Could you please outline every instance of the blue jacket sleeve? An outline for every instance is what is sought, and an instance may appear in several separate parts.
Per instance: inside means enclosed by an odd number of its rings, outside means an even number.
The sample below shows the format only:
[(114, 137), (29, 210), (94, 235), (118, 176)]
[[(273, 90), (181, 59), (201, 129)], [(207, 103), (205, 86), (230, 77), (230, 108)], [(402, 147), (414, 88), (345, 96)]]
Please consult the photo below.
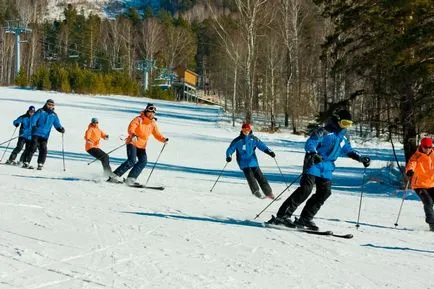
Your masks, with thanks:
[(13, 125), (16, 126), (22, 123), (23, 119), (22, 120), (22, 116), (19, 117), (15, 120), (13, 121)]
[(318, 144), (322, 141), (323, 137), (323, 130), (321, 129), (317, 130), (315, 130), (308, 139), (305, 144), (305, 151), (308, 153), (317, 153), (317, 150)]
[(236, 149), (236, 145), (239, 140), (237, 139), (239, 138), (237, 138), (233, 140), (230, 145), (226, 151), (226, 157), (231, 157), (233, 153), (234, 153)]
[(57, 115), (56, 113), (53, 124), (55, 128), (56, 130), (57, 128), (57, 130), (62, 128), (62, 124), (61, 126), (60, 121)]
[(258, 138), (254, 139), (256, 140), (256, 145), (260, 150), (264, 152), (268, 151), (272, 151), (259, 139)]
[(348, 155), (349, 153), (353, 153), (359, 155), (360, 157), (360, 154), (353, 149), (348, 139), (347, 140), (347, 136), (346, 138), (345, 136), (343, 140), (345, 141), (344, 147), (343, 145), (341, 152), (341, 155)]

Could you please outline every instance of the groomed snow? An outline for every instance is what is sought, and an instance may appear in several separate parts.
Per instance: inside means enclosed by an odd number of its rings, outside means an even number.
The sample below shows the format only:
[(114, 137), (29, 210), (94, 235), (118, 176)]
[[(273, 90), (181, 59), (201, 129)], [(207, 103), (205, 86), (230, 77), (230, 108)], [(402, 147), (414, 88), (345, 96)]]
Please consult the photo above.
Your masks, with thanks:
[[(53, 129), (48, 143), (49, 154), (43, 171), (0, 165), (0, 288), (34, 289), (39, 288), (151, 288), (222, 289), (247, 288), (252, 289), (323, 288), (434, 288), (432, 268), (434, 253), (433, 233), (428, 231), (421, 202), (417, 200), (405, 200), (397, 230), (394, 225), (401, 202), (400, 198), (393, 194), (394, 188), (370, 183), (363, 187), (370, 192), (364, 195), (359, 230), (355, 229), (364, 167), (349, 158), (339, 158), (332, 194), (314, 220), (321, 228), (341, 233), (353, 233), (355, 238), (349, 240), (262, 228), (259, 222), (268, 220), (284, 200), (276, 201), (258, 219), (253, 218), (271, 201), (254, 198), (235, 162), (229, 164), (212, 192), (210, 190), (225, 163), (225, 151), (231, 140), (239, 134), (239, 127), (232, 128), (225, 114), (217, 107), (116, 96), (88, 96), (2, 88), (0, 92), (0, 143), (10, 138), (14, 130), (12, 121), (25, 112), (29, 104), (40, 108), (49, 97), (55, 100), (57, 112), (66, 131), (64, 138), (65, 172), (63, 167), (61, 134)], [(121, 140), (131, 119), (144, 109), (149, 100), (158, 106), (158, 124), (163, 134), (170, 139), (149, 181), (149, 185), (165, 185), (165, 191), (132, 188), (105, 182), (100, 163), (86, 164), (93, 159), (84, 151), (83, 136), (91, 117), (98, 117), (102, 129), (111, 136), (109, 141), (102, 141), (102, 149), (108, 151), (122, 144)], [(261, 152), (257, 153), (262, 168), (277, 196), (289, 182), (295, 180), (301, 171), (305, 138), (287, 133), (271, 134), (256, 133), (277, 155), (276, 159), (284, 173), (282, 177), (273, 159)], [(354, 146), (372, 157), (372, 165), (367, 171), (368, 176), (377, 175), (392, 157), (390, 144)], [(148, 165), (138, 180), (145, 183), (163, 145), (153, 138), (148, 145)], [(111, 167), (116, 168), (126, 157), (125, 147), (111, 153)], [(0, 147), (3, 156), (6, 144)], [(11, 147), (3, 159), (9, 157)], [(283, 200), (290, 194), (285, 191)]]

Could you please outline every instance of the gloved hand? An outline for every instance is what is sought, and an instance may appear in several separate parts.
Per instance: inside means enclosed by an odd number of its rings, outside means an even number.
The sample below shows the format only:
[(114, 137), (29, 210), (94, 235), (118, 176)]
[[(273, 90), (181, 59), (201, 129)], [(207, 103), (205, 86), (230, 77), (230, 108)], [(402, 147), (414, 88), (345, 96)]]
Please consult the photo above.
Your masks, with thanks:
[(227, 157), (226, 158), (226, 162), (231, 162), (232, 158), (229, 156)]
[(19, 127), (19, 124), (14, 124), (15, 127)]
[(131, 137), (132, 142), (137, 142), (138, 138), (136, 135), (132, 135), (132, 139)]
[(59, 132), (63, 134), (65, 133), (65, 129), (62, 127), (58, 129)]
[(414, 175), (414, 171), (410, 169), (410, 171), (409, 169), (406, 173), (407, 177), (412, 177)]
[(317, 154), (319, 153), (315, 153), (313, 154), (312, 155), (312, 159), (314, 164), (318, 164), (318, 163), (322, 162), (322, 158), (321, 155)]
[(363, 156), (360, 158), (360, 162), (362, 162), (365, 168), (370, 166), (370, 161), (371, 161), (369, 157), (367, 156)]
[(164, 143), (167, 144), (169, 140), (169, 138), (165, 138)]
[(108, 140), (109, 139), (109, 135), (107, 135), (103, 138), (106, 140)]
[(269, 150), (264, 153), (266, 153), (273, 158), (275, 158), (276, 155), (273, 151)]

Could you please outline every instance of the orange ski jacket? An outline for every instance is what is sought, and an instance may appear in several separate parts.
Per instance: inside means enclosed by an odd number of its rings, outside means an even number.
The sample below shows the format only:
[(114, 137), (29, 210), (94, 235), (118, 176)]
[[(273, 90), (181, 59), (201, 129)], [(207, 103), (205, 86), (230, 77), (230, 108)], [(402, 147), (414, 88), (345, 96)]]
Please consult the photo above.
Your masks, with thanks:
[(413, 169), (414, 173), (412, 178), (411, 185), (412, 189), (421, 188), (425, 189), (428, 188), (434, 188), (434, 152), (432, 148), (428, 154), (421, 152), (418, 147), (418, 150), (413, 154), (408, 163), (406, 167), (406, 172)]
[(106, 138), (107, 136), (98, 126), (98, 124), (94, 124), (90, 123), (88, 126), (88, 128), (85, 133), (84, 139), (86, 140), (85, 146), (85, 150), (88, 151), (93, 148), (98, 148), (101, 138)]
[[(164, 142), (166, 138), (161, 134), (158, 128), (156, 121), (150, 119), (145, 116), (144, 111), (139, 116), (135, 117), (130, 123), (128, 129), (128, 137), (126, 140), (126, 144), (131, 144), (138, 148), (142, 149), (146, 148), (149, 137), (152, 134), (155, 138), (161, 142)], [(133, 140), (135, 135), (138, 140)]]

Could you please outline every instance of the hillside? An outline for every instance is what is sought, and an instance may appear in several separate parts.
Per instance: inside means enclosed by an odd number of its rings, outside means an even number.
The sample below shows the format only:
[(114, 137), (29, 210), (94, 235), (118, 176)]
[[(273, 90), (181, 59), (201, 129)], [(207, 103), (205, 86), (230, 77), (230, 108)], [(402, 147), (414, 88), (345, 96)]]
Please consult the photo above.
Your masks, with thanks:
[[(26, 110), (30, 104), (40, 108), (49, 97), (55, 100), (57, 113), (66, 131), (64, 138), (53, 129), (48, 144), (48, 158), (43, 171), (0, 165), (0, 288), (5, 289), (64, 289), (100, 288), (231, 289), (238, 288), (261, 289), (314, 288), (433, 288), (430, 272), (434, 251), (431, 232), (427, 231), (421, 201), (405, 201), (398, 227), (393, 226), (402, 200), (394, 194), (384, 194), (396, 190), (386, 185), (370, 184), (362, 188), (363, 166), (347, 158), (338, 159), (332, 194), (314, 220), (321, 228), (354, 235), (354, 239), (348, 240), (263, 228), (261, 224), (275, 214), (283, 200), (275, 201), (257, 220), (253, 219), (270, 201), (252, 197), (244, 178), (235, 162), (229, 163), (212, 193), (210, 189), (225, 165), (225, 151), (231, 140), (239, 134), (239, 126), (232, 128), (228, 117), (218, 107), (117, 96), (89, 96), (14, 89), (0, 87), (0, 131), (3, 141), (10, 137), (14, 129), (12, 121)], [(128, 124), (150, 101), (157, 106), (158, 124), (162, 133), (170, 139), (159, 160), (149, 181), (149, 185), (165, 185), (164, 191), (131, 188), (105, 182), (100, 163), (88, 164), (92, 159), (85, 151), (83, 135), (91, 117), (98, 117), (102, 129), (110, 135), (110, 140), (102, 142), (102, 149), (108, 151), (122, 144)], [(303, 148), (305, 138), (285, 132), (273, 135), (261, 133), (254, 128), (254, 133), (276, 152), (276, 159), (284, 175), (280, 174), (275, 161), (264, 153), (257, 152), (261, 167), (276, 195), (300, 175), (304, 153)], [(367, 171), (368, 176), (378, 175), (392, 157), (392, 151), (388, 143), (371, 143), (364, 145), (354, 144), (355, 148), (372, 157), (372, 165)], [(147, 149), (149, 163), (138, 180), (145, 183), (163, 145), (152, 138)], [(115, 168), (125, 160), (126, 152), (123, 148), (111, 153), (111, 164)], [(362, 205), (360, 229), (355, 229), (361, 189), (365, 192)], [(7, 144), (0, 146), (3, 153)]]

